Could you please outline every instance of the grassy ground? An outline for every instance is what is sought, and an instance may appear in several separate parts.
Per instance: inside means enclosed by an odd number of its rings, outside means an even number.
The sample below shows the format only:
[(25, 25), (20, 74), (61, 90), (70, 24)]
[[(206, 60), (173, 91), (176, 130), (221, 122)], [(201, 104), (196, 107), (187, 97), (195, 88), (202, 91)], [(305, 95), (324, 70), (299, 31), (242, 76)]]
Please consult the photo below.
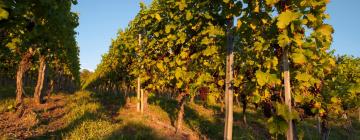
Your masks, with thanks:
[[(14, 101), (13, 93), (9, 92), (12, 89), (0, 90), (0, 135), (4, 139), (82, 139), (179, 139), (222, 139), (223, 135), (224, 120), (224, 116), (219, 106), (207, 106), (200, 102), (194, 103), (188, 103), (185, 107), (184, 130), (176, 134), (174, 127), (177, 112), (176, 105), (176, 101), (160, 97), (149, 97), (149, 104), (143, 114), (137, 113), (135, 106), (136, 99), (132, 98), (130, 104), (125, 105), (124, 98), (118, 94), (97, 94), (87, 91), (80, 91), (73, 94), (58, 94), (51, 97), (46, 104), (38, 107), (32, 105), (29, 98), (24, 99), (28, 109), (25, 114), (21, 119), (14, 117), (11, 107)], [(263, 116), (260, 112), (254, 111), (253, 107), (249, 107), (247, 115), (248, 125), (245, 125), (242, 120), (242, 115), (240, 107), (236, 106), (234, 110), (234, 122), (233, 139), (248, 140), (269, 139), (274, 138), (268, 133)], [(330, 139), (344, 139), (355, 140), (360, 137), (360, 124), (357, 122), (340, 121), (342, 122), (331, 122)], [(306, 120), (305, 123), (298, 124), (298, 132), (302, 135), (304, 139), (319, 139), (315, 120)], [(281, 136), (277, 139), (283, 139)]]
[[(108, 94), (99, 95), (86, 91), (81, 91), (72, 95), (66, 94), (59, 94), (52, 97), (47, 104), (39, 107), (32, 106), (29, 102), (30, 98), (24, 100), (28, 109), (25, 114), (21, 119), (16, 118), (12, 111), (5, 109), (0, 112), (0, 136), (4, 139), (72, 139), (116, 139), (114, 140), (123, 139), (188, 139), (197, 134), (188, 133), (184, 132), (176, 133), (171, 124), (157, 117), (157, 113), (159, 113), (160, 109), (150, 105), (147, 110), (143, 115), (135, 111), (134, 98), (129, 106), (124, 106), (124, 100), (120, 95)], [(9, 105), (1, 104), (2, 108), (7, 108), (7, 106), (13, 104), (13, 101), (9, 101)], [(167, 114), (163, 110), (161, 114)]]
[[(220, 105), (210, 106), (203, 105), (204, 103), (199, 102), (195, 103), (188, 103), (185, 108), (185, 119), (186, 127), (198, 133), (201, 138), (218, 139), (223, 139), (224, 121), (224, 114), (225, 113), (221, 112)], [(247, 111), (247, 125), (244, 124), (242, 120), (243, 116), (240, 106), (235, 105), (234, 110), (234, 116), (233, 139), (240, 140), (255, 140), (278, 139), (286, 139), (282, 136), (273, 136), (269, 134), (267, 128), (266, 123), (266, 118), (264, 118), (262, 112), (258, 111), (255, 111), (254, 107), (250, 106)], [(330, 132), (329, 136), (330, 140), (359, 140), (360, 136), (360, 123), (354, 118), (350, 119), (337, 121), (330, 121)], [(320, 139), (317, 127), (317, 121), (313, 119), (306, 119), (297, 125), (298, 136), (306, 140), (316, 140)], [(166, 98), (154, 98), (149, 98), (149, 102), (154, 105), (159, 106), (162, 110), (166, 111), (168, 116), (174, 121), (176, 114), (176, 103), (174, 100), (170, 100)]]

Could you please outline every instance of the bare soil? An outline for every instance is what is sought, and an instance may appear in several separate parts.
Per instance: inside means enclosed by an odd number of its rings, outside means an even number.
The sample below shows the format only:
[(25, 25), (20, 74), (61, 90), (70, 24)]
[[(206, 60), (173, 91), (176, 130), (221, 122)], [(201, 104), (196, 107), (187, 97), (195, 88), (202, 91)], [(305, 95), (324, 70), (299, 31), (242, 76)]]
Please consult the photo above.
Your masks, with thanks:
[(62, 127), (63, 123), (60, 118), (65, 115), (69, 111), (64, 108), (66, 103), (64, 95), (56, 95), (49, 98), (47, 102), (38, 106), (30, 103), (25, 103), (24, 108), (24, 112), (20, 116), (15, 112), (6, 112), (0, 113), (0, 136), (13, 137), (19, 139), (25, 139), (30, 137), (37, 136), (50, 132), (52, 132)]

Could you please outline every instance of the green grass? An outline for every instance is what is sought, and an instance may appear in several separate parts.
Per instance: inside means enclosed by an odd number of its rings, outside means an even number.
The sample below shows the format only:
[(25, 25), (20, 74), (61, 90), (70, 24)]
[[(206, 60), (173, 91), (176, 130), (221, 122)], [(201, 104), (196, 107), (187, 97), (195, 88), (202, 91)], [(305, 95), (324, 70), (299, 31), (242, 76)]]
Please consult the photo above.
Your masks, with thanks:
[[(123, 109), (124, 103), (124, 98), (119, 94), (97, 94), (87, 91), (80, 91), (73, 94), (63, 94), (67, 103), (64, 109), (68, 111), (61, 119), (63, 126), (58, 128), (55, 132), (49, 132), (41, 136), (33, 137), (29, 139), (115, 139), (166, 139), (153, 129), (146, 124), (143, 118), (133, 119), (137, 116), (116, 116), (118, 112)], [(185, 107), (184, 126), (196, 132), (203, 137), (211, 139), (222, 139), (224, 128), (224, 113), (220, 111), (220, 105), (207, 106), (200, 102), (196, 103), (188, 103)], [(247, 140), (268, 139), (275, 138), (267, 132), (266, 123), (261, 111), (256, 111), (251, 105), (247, 112), (248, 127), (243, 123), (241, 109), (238, 105), (234, 107), (234, 120), (233, 139), (238, 140)], [(166, 122), (170, 122), (174, 125), (177, 113), (177, 102), (168, 98), (158, 97), (152, 97), (148, 99), (149, 107), (159, 119)], [(360, 137), (360, 123), (354, 120), (353, 122), (343, 121), (331, 122), (330, 140), (345, 139), (356, 139)], [(315, 140), (320, 138), (316, 128), (317, 121), (313, 119), (307, 119), (297, 125), (298, 134), (302, 135), (304, 139)], [(0, 112), (8, 111), (8, 107), (12, 105), (14, 101), (14, 95), (10, 93), (12, 89), (0, 89)], [(284, 139), (283, 135), (278, 137), (278, 139)]]
[[(224, 115), (219, 104), (208, 106), (202, 102), (197, 102), (195, 103), (188, 103), (185, 107), (185, 115), (184, 120), (186, 127), (187, 127), (205, 137), (212, 139), (223, 139), (224, 123)], [(274, 136), (269, 134), (267, 129), (266, 122), (267, 118), (264, 118), (261, 110), (255, 110), (254, 106), (249, 106), (247, 112), (247, 126), (243, 123), (242, 118), (243, 116), (241, 108), (238, 106), (234, 106), (234, 116), (233, 139), (238, 140), (247, 140), (270, 139), (285, 139), (285, 136)], [(360, 123), (352, 118), (353, 122), (351, 123), (344, 121), (331, 121), (330, 139), (333, 140), (343, 139), (347, 139), (354, 140), (360, 137)], [(168, 115), (159, 113), (165, 120), (168, 117), (172, 119), (172, 121), (176, 121), (177, 106), (176, 101), (162, 97), (153, 97), (149, 99), (149, 101), (155, 109), (160, 110), (157, 112), (166, 112)], [(313, 119), (307, 119), (296, 125), (299, 136), (306, 140), (315, 140), (320, 139), (316, 125), (317, 121)]]
[(134, 140), (132, 139), (141, 140), (158, 140), (167, 139), (158, 135), (158, 133), (156, 132), (151, 128), (145, 125), (141, 122), (130, 122), (125, 125), (122, 126), (116, 131), (109, 136), (103, 139), (118, 140)]
[[(112, 139), (117, 140), (144, 139), (164, 139), (161, 137), (149, 127), (145, 125), (140, 121), (129, 121), (131, 122), (116, 119), (109, 117), (113, 113), (118, 111), (122, 106), (123, 102), (118, 95), (113, 95), (105, 94), (102, 96), (86, 91), (81, 91), (76, 93), (73, 95), (69, 95), (68, 99), (68, 103), (66, 107), (69, 111), (63, 118), (63, 122), (65, 122), (65, 127), (60, 129), (55, 132), (48, 133), (42, 136), (34, 137), (30, 139), (67, 139), (72, 140), (95, 139)], [(130, 119), (128, 118), (121, 118), (124, 119)]]
[(62, 139), (100, 139), (109, 136), (113, 131), (117, 130), (120, 126), (119, 124), (115, 124), (104, 114), (105, 110), (101, 103), (94, 98), (92, 93), (85, 91), (76, 92), (74, 95), (69, 95), (68, 99), (68, 103), (66, 107), (69, 111), (62, 119), (65, 124), (65, 127), (60, 129), (55, 132), (46, 134), (44, 136), (33, 138), (36, 139), (47, 139), (51, 138)]
[(1, 112), (10, 111), (14, 109), (15, 97), (15, 88), (13, 87), (0, 87), (0, 114)]

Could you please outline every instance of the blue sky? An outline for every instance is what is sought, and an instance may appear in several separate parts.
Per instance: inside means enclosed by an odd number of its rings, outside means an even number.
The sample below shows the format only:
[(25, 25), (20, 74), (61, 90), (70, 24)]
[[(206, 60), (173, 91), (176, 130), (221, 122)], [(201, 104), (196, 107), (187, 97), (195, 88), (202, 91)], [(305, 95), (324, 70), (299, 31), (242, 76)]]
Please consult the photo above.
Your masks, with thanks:
[[(81, 67), (91, 70), (95, 69), (97, 65), (101, 60), (101, 55), (107, 52), (112, 39), (116, 37), (118, 30), (126, 27), (129, 21), (133, 19), (139, 10), (139, 3), (141, 0), (78, 0), (78, 5), (74, 6), (73, 11), (80, 13), (80, 26), (75, 30), (79, 33), (77, 37), (78, 44), (80, 48), (80, 59)], [(346, 54), (360, 57), (360, 12), (357, 10), (360, 4), (360, 0), (332, 0), (328, 6), (328, 12), (331, 17), (327, 22), (333, 26), (335, 30), (334, 36), (334, 41), (331, 47), (336, 50), (336, 54)], [(146, 3), (149, 4), (152, 0), (142, 0)]]
[[(78, 44), (80, 48), (80, 58), (81, 68), (85, 68), (93, 71), (101, 60), (101, 55), (107, 52), (110, 44), (111, 44), (111, 39), (115, 39), (117, 33), (119, 29), (127, 27), (129, 21), (135, 17), (139, 10), (139, 3), (141, 0), (78, 0), (78, 4), (73, 7), (73, 11), (80, 13), (80, 26), (76, 29), (78, 33), (77, 40)], [(147, 4), (151, 3), (151, 0), (143, 0)]]

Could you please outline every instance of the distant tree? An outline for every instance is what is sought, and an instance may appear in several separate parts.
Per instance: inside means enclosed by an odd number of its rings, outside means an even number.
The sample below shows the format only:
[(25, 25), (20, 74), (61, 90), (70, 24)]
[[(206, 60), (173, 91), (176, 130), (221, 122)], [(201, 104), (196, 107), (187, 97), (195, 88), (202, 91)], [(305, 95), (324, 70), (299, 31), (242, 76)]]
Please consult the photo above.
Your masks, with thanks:
[(93, 73), (93, 72), (87, 69), (82, 69), (80, 73), (80, 78), (81, 84), (85, 84), (84, 83)]

